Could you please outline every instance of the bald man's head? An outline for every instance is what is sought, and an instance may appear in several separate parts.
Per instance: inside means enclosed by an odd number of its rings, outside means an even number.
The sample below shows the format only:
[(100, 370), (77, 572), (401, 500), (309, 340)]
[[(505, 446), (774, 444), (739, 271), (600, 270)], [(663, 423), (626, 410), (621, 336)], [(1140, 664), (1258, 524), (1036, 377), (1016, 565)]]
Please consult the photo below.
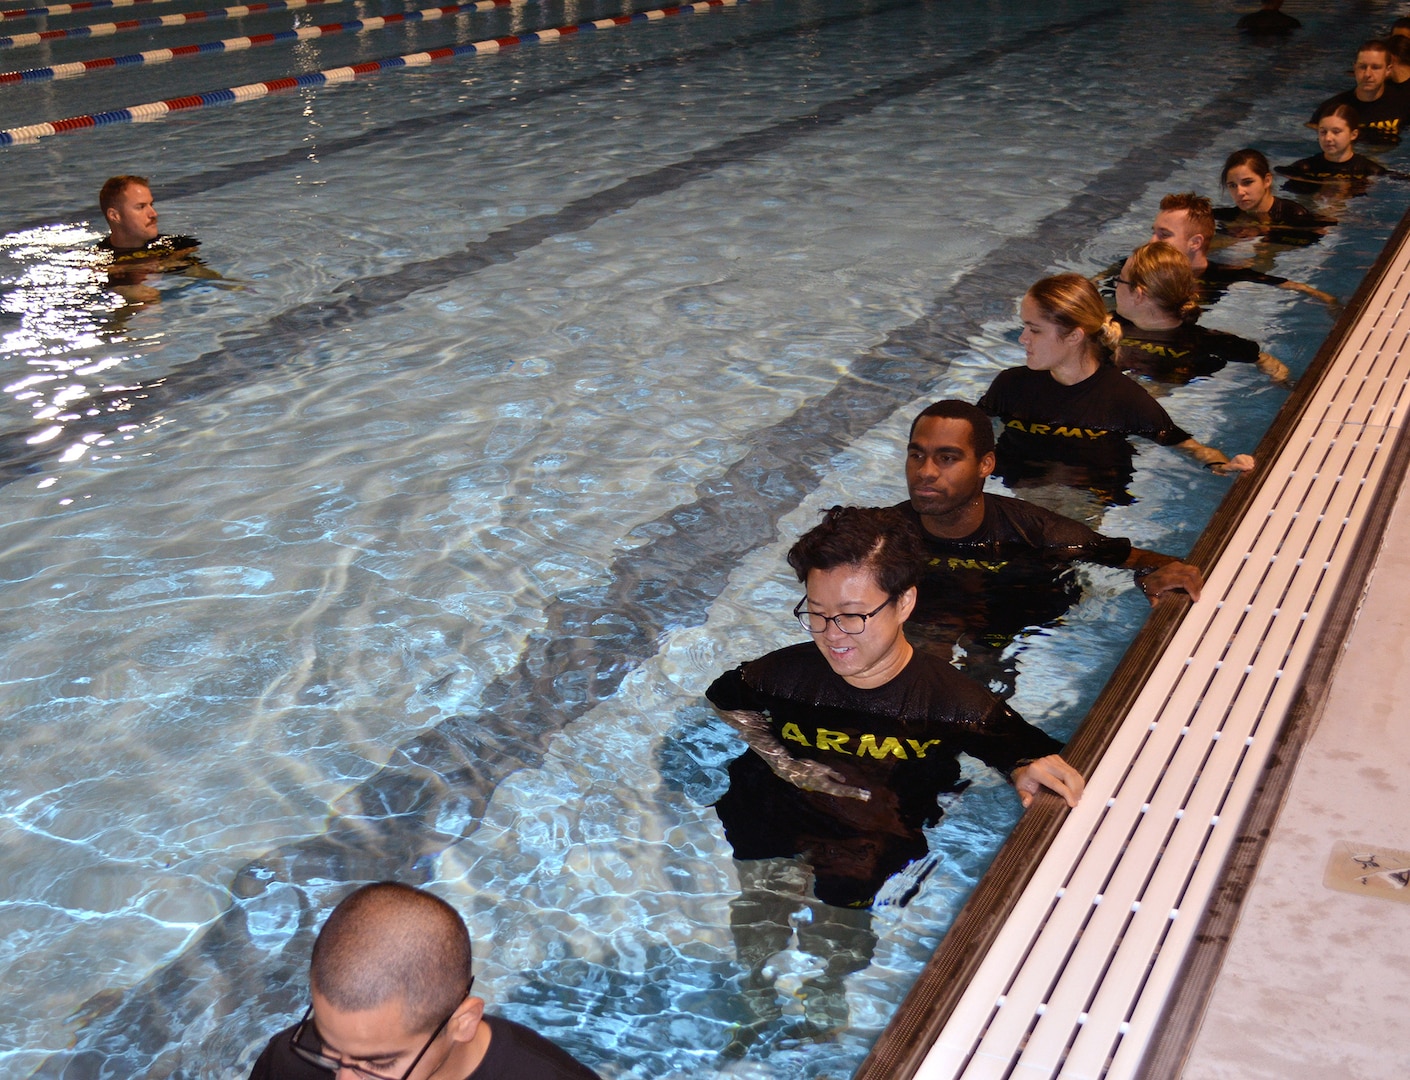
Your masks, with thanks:
[(313, 949), (310, 974), (311, 987), (337, 1009), (357, 1012), (400, 999), (410, 1030), (430, 1032), (464, 1000), (471, 977), (471, 947), (467, 928), (454, 908), (427, 892), (390, 881), (361, 887), (337, 905), (321, 929)]

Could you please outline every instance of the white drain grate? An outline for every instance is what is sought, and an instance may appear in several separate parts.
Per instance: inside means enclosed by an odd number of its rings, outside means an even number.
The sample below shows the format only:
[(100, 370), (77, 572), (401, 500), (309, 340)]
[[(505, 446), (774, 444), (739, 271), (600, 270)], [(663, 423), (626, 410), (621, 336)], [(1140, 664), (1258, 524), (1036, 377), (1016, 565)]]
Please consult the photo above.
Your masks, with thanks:
[(1264, 481), (1209, 577), (1202, 600), (1190, 608), (1092, 777), (1081, 805), (1072, 811), (917, 1073), (924, 1080), (1131, 1078), (1139, 1066), (1328, 612), (1410, 402), (1410, 243), (1406, 239), (1323, 375), (1316, 393), (1277, 460), (1261, 463)]

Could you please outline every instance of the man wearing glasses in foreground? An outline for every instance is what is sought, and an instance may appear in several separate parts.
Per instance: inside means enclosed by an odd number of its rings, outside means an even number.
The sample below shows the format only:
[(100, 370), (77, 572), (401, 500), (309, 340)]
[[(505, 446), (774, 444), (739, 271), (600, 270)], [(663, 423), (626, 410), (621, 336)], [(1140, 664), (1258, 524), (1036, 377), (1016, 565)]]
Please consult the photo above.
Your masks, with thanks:
[(738, 859), (802, 856), (813, 866), (815, 897), (827, 905), (868, 907), (885, 879), (928, 851), (923, 828), (941, 817), (937, 795), (961, 788), (958, 753), (968, 753), (1008, 776), (1026, 807), (1041, 788), (1049, 788), (1075, 807), (1084, 786), (1083, 777), (1057, 754), (1061, 744), (1024, 720), (997, 697), (935, 656), (913, 650), (902, 628), (914, 608), (924, 555), (915, 529), (897, 510), (835, 507), (789, 551), (788, 561), (807, 591), (794, 613), (814, 640), (779, 650), (724, 674), (707, 690), (707, 698), (752, 748), (729, 765), (730, 788), (715, 806)]
[(451, 906), (429, 893), (390, 881), (361, 887), (336, 906), (316, 938), (310, 968), (311, 1004), (298, 1024), (273, 1037), (256, 1063), (250, 1080), (394, 1080), (596, 1080), (598, 1076), (544, 1038), (516, 1022), (483, 1016), (484, 1000), (471, 995), (471, 946), (465, 923)]

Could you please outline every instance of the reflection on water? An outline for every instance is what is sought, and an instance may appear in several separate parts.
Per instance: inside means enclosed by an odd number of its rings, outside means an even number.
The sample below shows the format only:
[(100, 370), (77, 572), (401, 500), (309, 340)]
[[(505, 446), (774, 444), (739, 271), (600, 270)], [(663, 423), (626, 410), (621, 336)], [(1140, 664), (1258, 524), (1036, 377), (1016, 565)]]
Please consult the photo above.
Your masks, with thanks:
[(191, 251), (169, 252), (149, 257), (116, 257), (95, 247), (98, 236), (81, 227), (55, 225), (10, 234), (0, 239), (0, 251), (13, 266), (0, 287), (0, 316), (18, 325), (0, 335), (0, 369), (8, 380), (2, 390), (10, 397), (0, 415), (7, 427), (0, 440), (35, 449), (23, 458), (26, 469), (37, 460), (50, 459), (61, 465), (73, 464), (92, 452), (117, 462), (123, 459), (123, 443), (131, 443), (139, 431), (162, 420), (141, 407), (149, 387), (131, 370), (143, 352), (144, 340), (128, 331), (135, 314), (162, 301), (165, 295), (199, 282), (222, 279)]

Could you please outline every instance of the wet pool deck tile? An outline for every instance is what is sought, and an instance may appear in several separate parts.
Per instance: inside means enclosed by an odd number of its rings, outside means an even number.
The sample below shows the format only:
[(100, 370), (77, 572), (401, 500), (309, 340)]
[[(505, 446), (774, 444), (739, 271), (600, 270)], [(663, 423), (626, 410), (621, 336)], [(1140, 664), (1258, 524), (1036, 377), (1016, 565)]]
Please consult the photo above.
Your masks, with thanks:
[(1410, 851), (1410, 607), (1402, 596), (1410, 575), (1410, 484), (1401, 489), (1361, 609), (1335, 672), (1324, 712), (1300, 758), (1288, 795), (1259, 867), (1183, 1075), (1186, 1080), (1316, 1080), (1337, 1076), (1366, 1080), (1404, 1076), (1410, 1052), (1404, 1028), (1410, 1005), (1410, 904), (1334, 890), (1323, 883), (1329, 857), (1341, 844)]

